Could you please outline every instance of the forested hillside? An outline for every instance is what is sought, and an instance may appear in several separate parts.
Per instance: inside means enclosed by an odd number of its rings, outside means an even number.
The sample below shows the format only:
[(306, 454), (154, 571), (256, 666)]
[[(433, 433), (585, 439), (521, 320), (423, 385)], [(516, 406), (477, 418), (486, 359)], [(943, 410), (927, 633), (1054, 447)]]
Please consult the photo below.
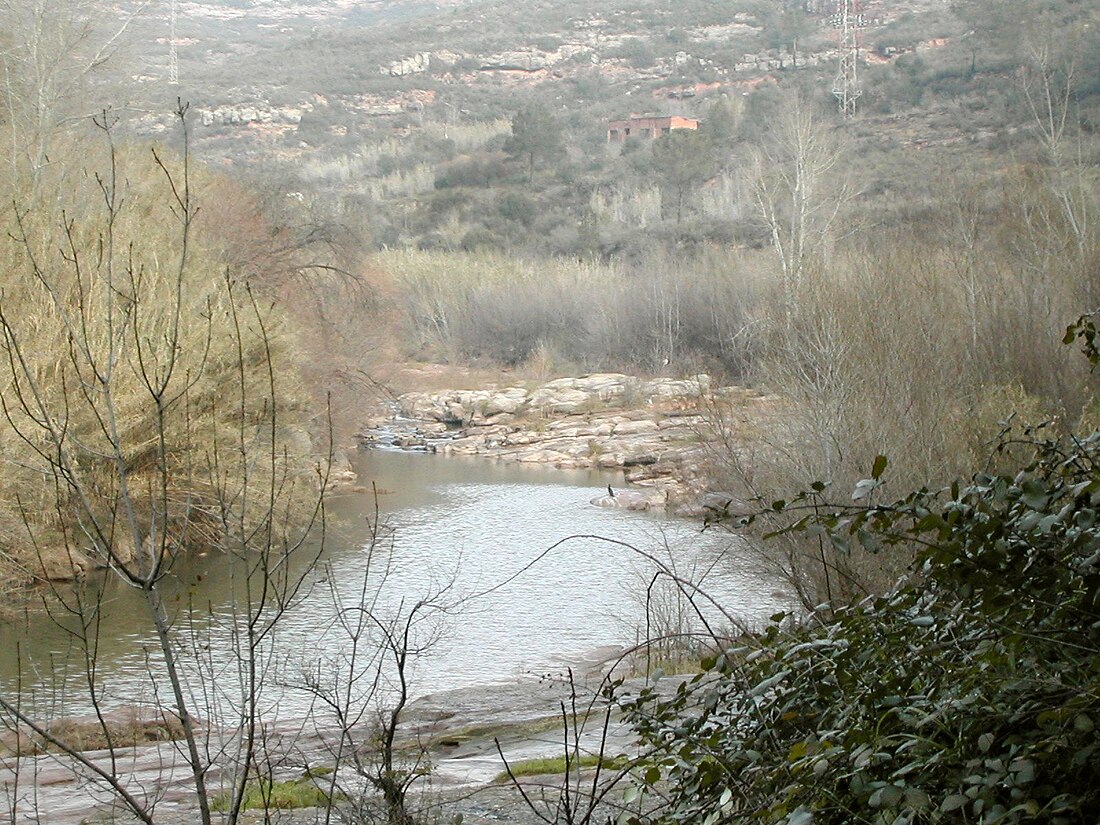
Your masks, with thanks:
[[(753, 208), (747, 188), (750, 149), (774, 121), (781, 89), (801, 86), (825, 111), (838, 59), (832, 4), (816, 2), (670, 3), (635, 1), (601, 5), (598, 15), (584, 4), (475, 4), (420, 14), (413, 21), (363, 24), (326, 6), (327, 17), (294, 17), (253, 28), (189, 11), (179, 19), (180, 88), (152, 82), (164, 75), (165, 45), (158, 41), (144, 73), (149, 92), (180, 93), (195, 106), (201, 123), (195, 138), (215, 156), (262, 166), (291, 191), (320, 189), (336, 197), (336, 208), (349, 211), (374, 245), (444, 248), (492, 247), (543, 253), (612, 256), (630, 252), (656, 229), (677, 242), (694, 239), (752, 240)], [(918, 2), (868, 3), (863, 18), (861, 122), (845, 130), (861, 160), (862, 206), (872, 214), (927, 195), (928, 169), (966, 167), (1025, 143), (1035, 124), (1016, 70), (1035, 56), (1017, 27), (1057, 39), (1059, 48), (1072, 53), (1079, 116), (1088, 121), (1095, 79), (1089, 37), (1052, 34), (1083, 29), (1094, 13), (1083, 3), (1059, 3), (1022, 21), (975, 0), (948, 5)], [(619, 152), (606, 146), (607, 121), (633, 112), (652, 112), (701, 118), (720, 134), (711, 165), (686, 176), (692, 192), (687, 210), (668, 211), (676, 184), (645, 153)], [(505, 148), (513, 115), (529, 104), (541, 108), (563, 137), (558, 155), (531, 187)], [(535, 230), (524, 222), (532, 207), (541, 218)]]

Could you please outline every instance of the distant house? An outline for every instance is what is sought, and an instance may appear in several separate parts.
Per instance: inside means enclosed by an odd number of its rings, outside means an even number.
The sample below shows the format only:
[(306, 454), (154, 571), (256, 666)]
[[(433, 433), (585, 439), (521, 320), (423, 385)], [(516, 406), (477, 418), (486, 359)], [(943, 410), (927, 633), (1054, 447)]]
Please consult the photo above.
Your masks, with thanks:
[(664, 117), (656, 116), (633, 116), (624, 120), (610, 121), (608, 125), (608, 143), (622, 143), (631, 137), (637, 137), (643, 139), (655, 139), (667, 134), (671, 131), (680, 129), (697, 130), (701, 121), (677, 116)]

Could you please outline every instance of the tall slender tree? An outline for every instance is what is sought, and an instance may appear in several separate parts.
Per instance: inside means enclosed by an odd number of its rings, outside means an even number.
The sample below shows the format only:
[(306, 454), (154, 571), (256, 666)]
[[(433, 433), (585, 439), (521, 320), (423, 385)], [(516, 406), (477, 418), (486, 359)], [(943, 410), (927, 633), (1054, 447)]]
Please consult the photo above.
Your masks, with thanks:
[(715, 144), (708, 135), (695, 130), (676, 130), (656, 140), (652, 148), (652, 159), (656, 175), (674, 200), (677, 224), (682, 223), (685, 201), (690, 192), (713, 176), (717, 170)]
[(561, 125), (553, 115), (543, 106), (531, 104), (518, 111), (512, 119), (512, 134), (505, 145), (505, 152), (512, 158), (526, 160), (528, 182), (532, 181), (537, 161), (550, 161), (561, 155), (563, 148), (563, 138)]

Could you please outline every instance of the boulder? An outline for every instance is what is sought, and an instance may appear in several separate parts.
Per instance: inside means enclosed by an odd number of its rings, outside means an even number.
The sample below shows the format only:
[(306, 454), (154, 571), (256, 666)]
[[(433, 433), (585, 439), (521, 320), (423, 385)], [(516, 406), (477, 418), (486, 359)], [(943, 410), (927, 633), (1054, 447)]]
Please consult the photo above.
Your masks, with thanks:
[(441, 420), (448, 422), (462, 423), (472, 419), (472, 412), (470, 408), (457, 399), (447, 401), (443, 408), (443, 416)]
[(590, 403), (592, 396), (584, 391), (567, 388), (551, 388), (545, 385), (532, 393), (529, 400), (530, 406), (541, 411), (545, 414), (567, 414), (572, 413)]
[(611, 508), (617, 508), (635, 511), (644, 511), (664, 508), (666, 501), (665, 493), (655, 490), (621, 490), (612, 495), (602, 495), (591, 500), (592, 505)]
[(551, 430), (555, 435), (567, 438), (583, 438), (592, 437), (596, 434), (591, 427), (581, 426), (572, 426), (556, 429), (551, 424)]
[(656, 421), (646, 419), (637, 421), (624, 421), (615, 425), (612, 434), (615, 436), (632, 435), (649, 434), (658, 432), (660, 428)]
[(439, 420), (436, 413), (439, 408), (437, 399), (428, 393), (418, 392), (402, 394), (397, 400), (398, 411), (401, 416), (418, 420)]
[(552, 380), (541, 385), (535, 392), (543, 391), (554, 392), (576, 388), (578, 379), (569, 377)]
[(616, 469), (621, 467), (624, 457), (621, 452), (607, 452), (599, 455), (596, 460), (597, 467), (604, 469)]
[(516, 414), (527, 401), (527, 392), (519, 387), (503, 391), (491, 393), (482, 402), (481, 412), (487, 419), (501, 414)]
[(379, 67), (381, 74), (393, 77), (400, 77), (427, 72), (430, 68), (431, 56), (430, 52), (421, 52), (410, 57), (391, 62), (386, 66)]
[(481, 68), (488, 70), (510, 70), (533, 71), (549, 68), (559, 62), (563, 58), (556, 52), (546, 52), (536, 49), (518, 49), (503, 52), (481, 58)]
[(644, 392), (647, 397), (674, 398), (691, 398), (699, 396), (701, 392), (700, 384), (695, 381), (691, 380), (657, 379), (644, 384)]
[(627, 394), (629, 389), (637, 389), (640, 383), (637, 379), (623, 374), (611, 373), (584, 376), (575, 380), (575, 388), (596, 396), (601, 402), (608, 403), (621, 398)]

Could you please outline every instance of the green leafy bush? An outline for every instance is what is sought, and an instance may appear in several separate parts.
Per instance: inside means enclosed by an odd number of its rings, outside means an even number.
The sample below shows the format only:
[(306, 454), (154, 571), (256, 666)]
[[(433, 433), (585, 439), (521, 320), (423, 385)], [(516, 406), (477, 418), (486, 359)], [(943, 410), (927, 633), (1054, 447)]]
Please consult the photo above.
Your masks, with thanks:
[(1045, 437), (1041, 429), (1001, 443), (1004, 452), (1027, 448), (1031, 456), (1016, 475), (984, 475), (939, 491), (921, 490), (891, 504), (867, 505), (886, 467), (879, 458), (871, 478), (860, 483), (849, 505), (822, 510), (823, 485), (792, 503), (776, 502), (771, 509), (807, 512), (792, 528), (816, 534), (839, 548), (905, 545), (920, 549), (913, 579), (887, 595), (784, 627), (778, 620), (767, 632), (713, 660), (670, 699), (649, 688), (627, 707), (634, 725), (655, 755), (640, 776), (641, 790), (661, 788), (670, 801), (651, 822), (883, 823), (1093, 823), (1100, 800), (1100, 756), (1096, 731), (1100, 701), (1100, 432), (1084, 439)]

